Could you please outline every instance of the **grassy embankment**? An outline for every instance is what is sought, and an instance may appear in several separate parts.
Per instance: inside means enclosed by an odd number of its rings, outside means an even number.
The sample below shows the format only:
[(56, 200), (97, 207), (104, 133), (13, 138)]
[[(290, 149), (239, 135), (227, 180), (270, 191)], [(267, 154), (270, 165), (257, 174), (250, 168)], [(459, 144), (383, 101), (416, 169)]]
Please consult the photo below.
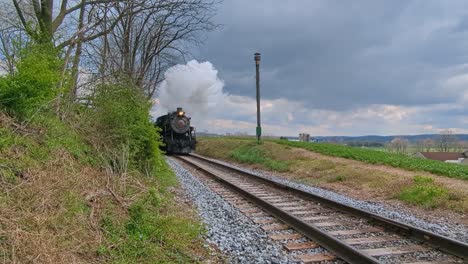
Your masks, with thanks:
[(177, 183), (173, 173), (168, 167), (158, 149), (157, 132), (149, 118), (150, 104), (140, 90), (123, 81), (96, 86), (92, 97), (93, 107), (87, 107), (66, 98), (70, 87), (58, 86), (63, 76), (63, 63), (51, 47), (32, 44), (21, 55), (14, 75), (0, 76), (0, 261), (7, 263), (193, 263), (208, 256), (201, 237), (204, 228), (194, 218), (189, 207), (175, 201), (169, 189)]
[[(426, 163), (420, 159), (412, 159), (409, 163), (402, 160), (409, 157), (377, 151), (356, 149), (350, 147), (327, 144), (318, 144), (317, 148), (308, 147), (308, 145), (317, 145), (282, 141), (266, 141), (261, 145), (257, 145), (253, 139), (227, 138), (201, 138), (197, 149), (197, 153), (216, 158), (250, 164), (255, 167), (277, 171), (297, 181), (345, 191), (354, 192), (358, 191), (371, 196), (387, 199), (397, 199), (424, 208), (438, 208), (461, 212), (468, 212), (468, 190), (446, 183), (450, 178), (434, 176), (425, 172), (439, 171), (443, 175), (466, 180), (464, 173), (468, 168), (454, 165), (430, 161)], [(365, 163), (376, 164), (395, 165), (406, 169), (410, 168), (416, 172), (370, 165)], [(360, 161), (348, 160), (332, 157), (336, 156)], [(329, 156), (318, 154), (313, 152), (323, 153)], [(379, 153), (374, 156), (374, 152)], [(442, 170), (447, 167), (447, 171)]]
[(153, 176), (149, 177), (136, 171), (115, 175), (105, 170), (98, 154), (81, 136), (55, 118), (44, 118), (25, 128), (19, 128), (13, 119), (1, 114), (0, 122), (0, 261), (23, 263), (31, 262), (50, 263), (82, 262), (142, 263), (193, 262), (207, 255), (199, 235), (204, 231), (199, 223), (191, 218), (192, 214), (174, 203), (173, 195), (167, 190), (177, 183), (174, 176), (162, 159)]

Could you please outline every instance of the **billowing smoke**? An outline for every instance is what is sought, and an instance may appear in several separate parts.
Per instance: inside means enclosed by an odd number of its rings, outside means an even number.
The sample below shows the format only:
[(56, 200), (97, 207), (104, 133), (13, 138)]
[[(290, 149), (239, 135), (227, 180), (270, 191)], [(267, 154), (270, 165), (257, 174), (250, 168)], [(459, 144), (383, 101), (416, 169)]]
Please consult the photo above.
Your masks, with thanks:
[(156, 107), (156, 112), (162, 114), (169, 111), (173, 111), (178, 107), (183, 107), (186, 112), (194, 118), (201, 119), (211, 111), (216, 111), (216, 108), (226, 95), (223, 92), (224, 82), (217, 77), (217, 71), (210, 62), (200, 62), (193, 60), (184, 65), (177, 65), (170, 68), (164, 74), (165, 79), (161, 84), (159, 88), (159, 103)]

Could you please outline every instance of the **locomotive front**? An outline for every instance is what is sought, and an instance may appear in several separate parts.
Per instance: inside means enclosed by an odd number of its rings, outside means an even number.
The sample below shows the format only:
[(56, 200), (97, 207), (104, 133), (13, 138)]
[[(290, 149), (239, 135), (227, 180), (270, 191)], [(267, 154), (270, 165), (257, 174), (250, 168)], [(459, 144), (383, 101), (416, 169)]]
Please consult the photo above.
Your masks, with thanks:
[(172, 129), (174, 132), (182, 134), (188, 132), (190, 129), (190, 119), (186, 116), (184, 110), (183, 112), (182, 108), (177, 108), (177, 111), (173, 113), (172, 119), (170, 121), (170, 125)]
[(182, 108), (178, 107), (176, 111), (167, 114), (158, 118), (155, 125), (161, 128), (161, 136), (164, 144), (161, 148), (169, 154), (187, 154), (194, 150), (195, 148), (196, 141), (194, 128), (190, 126), (190, 117), (186, 116), (186, 115)]

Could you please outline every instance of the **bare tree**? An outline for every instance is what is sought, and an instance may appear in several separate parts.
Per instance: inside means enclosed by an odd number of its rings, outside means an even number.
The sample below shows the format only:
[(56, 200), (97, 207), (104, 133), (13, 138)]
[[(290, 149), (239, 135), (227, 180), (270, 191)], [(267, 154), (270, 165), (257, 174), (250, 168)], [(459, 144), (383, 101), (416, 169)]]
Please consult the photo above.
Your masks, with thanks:
[(457, 138), (453, 133), (453, 131), (448, 129), (449, 130), (445, 130), (441, 131), (436, 141), (436, 144), (439, 151), (444, 152), (449, 152), (454, 146), (457, 140)]
[(393, 151), (399, 153), (406, 153), (408, 145), (409, 144), (407, 140), (403, 138), (397, 137), (398, 138), (394, 138), (389, 144), (389, 148)]
[(415, 144), (416, 150), (416, 152), (424, 152), (424, 140), (417, 140)]
[(468, 141), (460, 141), (461, 147), (463, 152), (468, 151)]
[[(98, 57), (100, 80), (103, 80), (103, 76), (114, 78), (122, 75), (138, 87), (150, 98), (155, 94), (158, 85), (162, 79), (162, 72), (187, 54), (183, 46), (188, 43), (195, 44), (200, 43), (200, 33), (215, 29), (217, 27), (211, 21), (214, 11), (215, 0), (138, 0), (127, 3), (122, 9), (116, 10), (121, 13), (127, 10), (130, 14), (125, 16), (108, 35), (102, 36), (95, 47)], [(102, 31), (106, 30), (108, 23), (101, 23)]]
[(9, 74), (14, 75), (16, 63), (18, 59), (20, 50), (23, 48), (25, 43), (27, 42), (26, 37), (21, 31), (18, 31), (12, 28), (0, 28), (0, 67)]
[(463, 152), (465, 148), (464, 147), (464, 142), (459, 140), (455, 140), (454, 144), (453, 145), (453, 150), (457, 152)]
[[(110, 32), (122, 18), (129, 14), (128, 10), (121, 9), (129, 3), (135, 2), (132, 0), (11, 0), (16, 14), (19, 21), (19, 25), (31, 38), (40, 43), (53, 43), (60, 49), (75, 45), (80, 42), (84, 43), (90, 41), (94, 40)], [(106, 31), (97, 30), (98, 26), (103, 22), (103, 14), (107, 15), (105, 16), (108, 23)], [(84, 14), (88, 23), (81, 24), (76, 21)]]
[[(17, 0), (11, 0), (8, 5), (5, 1), (1, 5), (1, 9), (10, 11), (8, 13), (0, 11), (0, 27), (2, 39), (0, 53), (1, 59), (6, 62), (6, 67), (10, 73), (13, 73), (15, 59), (12, 41), (16, 41), (21, 37), (26, 36), (31, 40), (37, 43), (47, 44), (51, 44), (63, 51), (65, 63), (63, 73), (70, 67), (72, 68), (72, 78), (76, 83), (83, 44), (96, 39), (109, 33), (117, 24), (122, 18), (129, 14), (128, 10), (122, 10), (127, 2), (132, 2), (132, 0)], [(99, 25), (104, 21), (109, 22), (105, 30), (100, 30)]]
[[(32, 38), (36, 41), (42, 43), (54, 43), (54, 36), (59, 42), (56, 46), (63, 48), (81, 42), (85, 42), (93, 40), (107, 33), (102, 31), (96, 31), (95, 28), (102, 20), (98, 19), (89, 24), (84, 27), (80, 28), (70, 36), (66, 37), (56, 35), (61, 29), (67, 19), (75, 19), (80, 10), (93, 10), (96, 14), (104, 6), (115, 8), (123, 2), (127, 2), (131, 0), (62, 0), (58, 1), (50, 0), (12, 0), (18, 19), (23, 30)], [(123, 12), (118, 16), (114, 16), (114, 26), (127, 13)], [(111, 3), (113, 6), (105, 5)], [(107, 14), (110, 15), (109, 11)]]
[(0, 5), (0, 68), (9, 74), (13, 75), (16, 67), (16, 62), (18, 61), (19, 55), (20, 50), (22, 50), (27, 42), (28, 38), (24, 31), (20, 29), (20, 23), (17, 17), (14, 15), (15, 11), (13, 6), (5, 2), (1, 2)]
[[(187, 54), (186, 44), (195, 45), (201, 43), (201, 33), (217, 28), (211, 21), (214, 14), (214, 7), (218, 0), (28, 0), (11, 0), (10, 7), (16, 15), (7, 19), (0, 18), (0, 22), (7, 21), (12, 28), (38, 43), (51, 43), (62, 52), (65, 63), (63, 73), (66, 74), (70, 68), (72, 73), (71, 92), (72, 97), (76, 96), (78, 87), (78, 77), (84, 68), (87, 73), (95, 73), (101, 82), (123, 77), (139, 88), (150, 98), (154, 95), (165, 70), (177, 62)], [(11, 43), (6, 43), (10, 31), (0, 32), (2, 37), (0, 58), (7, 62), (5, 67), (12, 73), (14, 68), (14, 57)]]
[(423, 140), (423, 146), (424, 150), (422, 151), (429, 152), (434, 148), (435, 144), (434, 140), (430, 139), (431, 138), (427, 138)]

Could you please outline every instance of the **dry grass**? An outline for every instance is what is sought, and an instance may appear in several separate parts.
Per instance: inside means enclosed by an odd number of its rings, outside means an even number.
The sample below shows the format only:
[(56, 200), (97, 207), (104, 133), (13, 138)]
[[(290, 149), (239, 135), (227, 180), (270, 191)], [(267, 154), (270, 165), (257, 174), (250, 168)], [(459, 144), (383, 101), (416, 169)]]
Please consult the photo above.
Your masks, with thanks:
[[(27, 180), (22, 180), (0, 196), (0, 262), (9, 263), (93, 263), (126, 262), (134, 256), (114, 254), (114, 249), (128, 250), (124, 246), (128, 241), (124, 231), (114, 231), (120, 232), (117, 240), (109, 239), (110, 231), (103, 226), (103, 219), (110, 218), (116, 228), (125, 227), (129, 221), (129, 209), (144, 198), (153, 187), (158, 188), (154, 177), (144, 178), (133, 175), (109, 175), (104, 171), (77, 164), (75, 160), (65, 152), (56, 154), (57, 159), (52, 160), (39, 169), (32, 169)], [(208, 252), (203, 246), (202, 238), (187, 235), (187, 232), (197, 232), (195, 227), (199, 225), (197, 219), (190, 219), (194, 214), (172, 201), (170, 193), (161, 194), (161, 210), (152, 212), (169, 221), (164, 228), (165, 236), (161, 243), (168, 243), (156, 247), (162, 262), (179, 262), (177, 254), (187, 255), (181, 259), (203, 259), (208, 257)], [(133, 260), (140, 263), (149, 263), (146, 258), (141, 256)], [(179, 253), (171, 252), (179, 249)]]
[[(452, 212), (468, 213), (468, 185), (466, 181), (417, 172), (413, 172), (381, 165), (372, 165), (357, 161), (323, 155), (305, 150), (266, 141), (261, 147), (270, 159), (289, 163), (288, 172), (283, 173), (275, 172), (289, 178), (304, 183), (319, 186), (341, 192), (364, 200), (378, 199), (391, 200), (400, 199), (400, 193), (404, 191), (406, 187), (412, 186), (414, 177), (420, 175), (433, 179), (434, 186), (443, 189), (448, 195), (440, 197), (441, 201), (437, 201), (431, 209), (435, 207)], [(246, 140), (222, 138), (201, 139), (197, 149), (198, 153), (220, 159), (235, 161), (229, 153), (240, 147), (249, 145), (252, 141)], [(268, 170), (268, 167), (256, 163), (254, 167)], [(429, 207), (421, 204), (414, 205), (425, 210)]]
[(83, 263), (97, 260), (95, 252), (102, 239), (102, 234), (99, 229), (99, 207), (109, 196), (94, 197), (88, 201), (83, 199), (93, 193), (99, 193), (105, 185), (101, 173), (91, 168), (77, 166), (74, 160), (66, 153), (57, 153), (57, 158), (45, 164), (43, 168), (31, 170), (28, 179), (22, 181), (2, 195), (2, 201), (0, 205), (0, 223), (2, 230), (3, 241), (0, 246), (3, 257), (6, 262), (23, 263), (33, 262), (38, 263), (61, 263), (70, 262)]
[[(157, 261), (164, 263), (178, 263), (196, 262), (207, 257), (209, 253), (203, 246), (200, 224), (193, 215), (174, 201), (169, 189), (175, 182), (174, 175), (162, 164), (156, 175), (145, 176), (138, 172), (128, 172), (117, 174), (96, 164), (92, 154), (86, 154), (89, 146), (56, 127), (57, 135), (47, 130), (17, 132), (13, 121), (7, 117), (0, 115), (0, 263), (153, 263)], [(147, 236), (146, 241), (140, 238), (139, 231)], [(74, 153), (85, 153), (85, 157)], [(134, 230), (130, 230), (129, 225), (133, 225)]]

